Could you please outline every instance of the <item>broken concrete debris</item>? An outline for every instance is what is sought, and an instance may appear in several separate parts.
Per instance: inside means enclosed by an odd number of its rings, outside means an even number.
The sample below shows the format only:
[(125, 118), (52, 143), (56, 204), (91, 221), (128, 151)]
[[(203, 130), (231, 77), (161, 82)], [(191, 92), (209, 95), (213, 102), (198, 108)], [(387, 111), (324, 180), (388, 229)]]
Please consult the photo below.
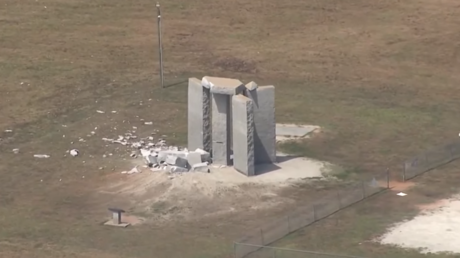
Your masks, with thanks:
[(71, 149), (73, 150), (69, 150), (71, 151), (69, 152), (71, 156), (75, 157), (79, 155), (79, 151), (76, 149)]
[[(156, 172), (163, 171), (173, 173), (180, 173), (192, 171), (209, 172), (208, 165), (211, 161), (211, 157), (210, 153), (201, 149), (197, 149), (196, 151), (190, 151), (186, 148), (180, 148), (176, 146), (168, 146), (165, 139), (160, 138), (156, 142), (153, 136), (149, 136), (144, 138), (138, 138), (134, 133), (136, 132), (132, 130), (122, 135), (118, 135), (117, 139), (106, 138), (102, 138), (102, 140), (109, 143), (118, 144), (130, 149), (127, 154), (132, 158), (142, 158), (146, 164), (145, 168), (150, 168), (151, 171)], [(140, 173), (140, 169), (136, 167), (131, 170), (121, 172), (124, 174), (131, 174)], [(197, 164), (201, 165), (193, 169), (191, 168)], [(103, 157), (108, 157), (104, 153)], [(156, 133), (152, 133), (154, 136)]]
[(50, 156), (51, 155), (41, 154), (35, 154), (34, 157), (37, 158), (49, 158)]
[(207, 162), (203, 162), (205, 163), (198, 163), (193, 165), (191, 171), (198, 172), (205, 172), (209, 173), (210, 171), (209, 167)]
[(189, 167), (193, 167), (196, 164), (202, 163), (202, 157), (201, 153), (197, 152), (189, 152), (187, 155), (187, 162)]

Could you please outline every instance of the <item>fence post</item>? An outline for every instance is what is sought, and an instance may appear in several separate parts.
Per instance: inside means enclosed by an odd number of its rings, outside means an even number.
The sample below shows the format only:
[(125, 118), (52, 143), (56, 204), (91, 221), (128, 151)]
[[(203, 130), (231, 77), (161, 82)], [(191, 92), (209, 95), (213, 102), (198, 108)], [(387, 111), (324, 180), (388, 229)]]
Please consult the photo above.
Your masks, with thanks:
[(312, 205), (313, 207), (314, 221), (317, 221), (317, 217), (316, 210), (315, 206), (317, 205), (314, 204)]
[(424, 154), (426, 165), (428, 162), (428, 156), (426, 151), (425, 150)]
[(404, 183), (406, 180), (406, 162), (404, 162), (403, 165), (403, 172), (402, 177)]
[(237, 245), (235, 241), (233, 244), (233, 254), (234, 258), (237, 258), (237, 254), (236, 249), (237, 251)]
[(363, 190), (362, 195), (362, 199), (365, 199), (366, 198), (365, 189), (365, 184), (363, 180), (361, 184), (362, 188), (362, 192)]
[(291, 215), (287, 215), (287, 221), (288, 233), (291, 233), (290, 216)]
[(388, 167), (386, 171), (387, 185), (387, 189), (391, 188), (390, 187), (390, 174), (389, 169)]
[(264, 246), (265, 244), (263, 232), (262, 227), (260, 230), (261, 238), (261, 242), (262, 244), (260, 245)]
[(450, 162), (451, 161), (453, 160), (453, 157), (452, 146), (449, 146)]
[(340, 195), (340, 190), (338, 190), (337, 193), (337, 197), (339, 206), (339, 210), (343, 208), (342, 207)]

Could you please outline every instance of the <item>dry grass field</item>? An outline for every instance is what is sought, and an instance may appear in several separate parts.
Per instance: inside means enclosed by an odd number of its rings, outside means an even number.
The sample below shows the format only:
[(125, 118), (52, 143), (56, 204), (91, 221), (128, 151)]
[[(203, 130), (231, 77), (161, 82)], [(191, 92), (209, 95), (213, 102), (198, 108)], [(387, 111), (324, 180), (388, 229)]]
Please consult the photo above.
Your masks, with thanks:
[[(284, 192), (293, 202), (268, 209), (190, 220), (146, 224), (120, 229), (101, 226), (109, 206), (131, 207), (136, 196), (103, 194), (98, 189), (118, 180), (127, 180), (119, 173), (132, 167), (123, 151), (102, 159), (108, 151), (100, 138), (114, 137), (136, 125), (139, 134), (148, 134), (155, 129), (171, 143), (184, 144), (186, 135), (186, 81), (187, 77), (227, 76), (276, 86), (277, 122), (312, 124), (323, 126), (323, 133), (303, 143), (284, 146), (287, 150), (343, 166), (348, 173), (361, 175), (380, 172), (388, 168), (398, 177), (403, 160), (425, 149), (449, 142), (458, 135), (458, 124), (460, 69), (460, 3), (452, 0), (367, 1), (363, 0), (282, 1), (266, 0), (197, 1), (170, 0), (163, 3), (164, 54), (167, 88), (160, 89), (158, 74), (155, 2), (144, 0), (129, 1), (101, 0), (0, 0), (0, 257), (44, 257), (119, 258), (185, 257), (190, 258), (230, 257), (232, 241), (246, 234), (248, 228), (256, 227), (281, 215), (288, 209), (307, 202), (305, 195), (313, 198), (320, 192), (313, 187)], [(458, 191), (455, 163), (418, 180), (420, 186), (409, 198), (392, 200), (391, 192), (347, 211), (326, 230), (318, 223), (315, 235), (323, 241), (314, 245), (304, 244), (306, 239), (291, 237), (287, 246), (378, 257), (416, 257), (415, 253), (378, 246), (357, 247), (357, 243), (373, 234), (380, 234), (388, 223), (413, 214), (415, 203), (430, 201)], [(70, 148), (79, 148), (82, 156), (74, 158), (64, 155)], [(34, 159), (33, 154), (49, 154), (49, 159)], [(145, 126), (141, 119), (154, 122), (152, 126)], [(95, 136), (86, 136), (95, 130)]]

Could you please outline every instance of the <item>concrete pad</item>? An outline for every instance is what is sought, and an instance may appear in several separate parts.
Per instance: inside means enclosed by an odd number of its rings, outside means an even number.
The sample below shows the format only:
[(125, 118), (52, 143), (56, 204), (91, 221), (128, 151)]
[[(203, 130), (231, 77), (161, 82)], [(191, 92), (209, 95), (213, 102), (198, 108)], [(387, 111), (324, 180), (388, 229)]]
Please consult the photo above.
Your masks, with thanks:
[(202, 163), (202, 157), (201, 153), (195, 152), (189, 152), (187, 155), (187, 162), (189, 167), (193, 167), (193, 165), (197, 164)]
[(275, 111), (275, 86), (260, 86), (256, 90), (248, 92), (248, 97), (254, 102), (254, 126), (255, 128), (254, 139), (255, 164), (272, 163), (276, 162), (276, 134)]
[(211, 140), (211, 102), (210, 90), (203, 87), (200, 80), (196, 78), (189, 78), (188, 87), (188, 149), (194, 149), (199, 148), (210, 151), (212, 143)]
[(320, 128), (319, 126), (309, 125), (305, 125), (285, 124), (276, 124), (276, 134), (277, 136), (296, 137), (303, 137), (312, 132)]
[(292, 140), (296, 140), (310, 137), (310, 134), (317, 132), (321, 129), (319, 126), (311, 125), (306, 125), (284, 124), (276, 124), (276, 138), (277, 142), (282, 142)]
[(209, 88), (211, 93), (221, 94), (226, 95), (235, 95), (239, 94), (243, 92), (245, 88), (244, 84), (239, 80), (235, 79), (216, 77), (204, 76), (201, 82), (203, 87), (208, 88)]
[(242, 95), (237, 95), (232, 97), (233, 131), (233, 167), (239, 172), (247, 176), (254, 176), (254, 127), (253, 104), (252, 100)]
[(230, 165), (230, 151), (229, 132), (230, 118), (229, 114), (230, 98), (228, 95), (217, 94), (213, 93), (212, 96), (212, 155), (213, 163), (221, 165)]
[(108, 221), (103, 224), (109, 226), (121, 227), (125, 228), (130, 225), (130, 223), (122, 222), (119, 224), (115, 223), (111, 220)]

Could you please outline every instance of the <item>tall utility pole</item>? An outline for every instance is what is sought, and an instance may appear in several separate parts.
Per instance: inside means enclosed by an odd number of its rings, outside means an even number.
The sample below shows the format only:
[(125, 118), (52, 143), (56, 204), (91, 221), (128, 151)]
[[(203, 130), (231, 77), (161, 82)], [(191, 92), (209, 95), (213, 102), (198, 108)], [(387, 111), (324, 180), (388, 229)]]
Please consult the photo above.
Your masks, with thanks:
[(161, 16), (160, 5), (157, 1), (156, 8), (157, 6), (157, 20), (158, 30), (157, 28), (158, 36), (158, 43), (159, 55), (160, 73), (161, 87), (164, 88), (164, 79), (163, 60), (163, 55), (162, 42), (161, 23)]

